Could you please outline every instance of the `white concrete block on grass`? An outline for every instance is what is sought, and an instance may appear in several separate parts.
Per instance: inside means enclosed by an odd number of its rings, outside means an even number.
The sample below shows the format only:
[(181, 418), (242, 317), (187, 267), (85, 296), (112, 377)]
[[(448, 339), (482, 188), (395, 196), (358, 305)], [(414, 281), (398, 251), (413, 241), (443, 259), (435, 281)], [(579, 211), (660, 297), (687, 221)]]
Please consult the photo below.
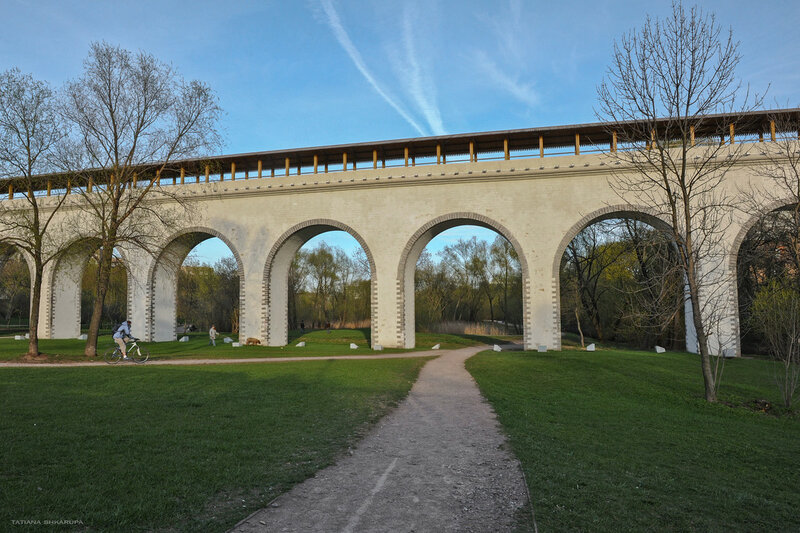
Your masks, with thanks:
[(14, 338), (14, 340), (24, 340), (24, 337), (21, 335), (15, 335)]
[(306, 342), (304, 341), (302, 341), (298, 343), (297, 342), (296, 347), (304, 347), (306, 346)]
[(77, 337), (77, 340), (87, 340), (88, 338), (88, 334), (82, 334)]
[(440, 348), (440, 344), (437, 343), (437, 344), (432, 347), (431, 349), (434, 350), (439, 350)]
[(660, 346), (656, 345), (655, 348), (656, 353), (660, 354), (666, 352), (666, 349)]
[(359, 346), (354, 343), (350, 343), (350, 349), (357, 349), (358, 347)]
[(179, 339), (179, 342), (189, 342), (189, 338), (188, 336), (184, 336)]
[(239, 347), (242, 345), (238, 342), (232, 342), (231, 345), (232, 347), (237, 348), (235, 347)]
[(232, 338), (228, 337), (225, 337), (223, 340), (224, 343), (231, 343), (233, 342)]
[(590, 343), (586, 348), (586, 351), (588, 351), (592, 352), (596, 350), (596, 347), (594, 343)]
[(493, 346), (493, 351), (497, 352), (501, 352), (502, 350), (500, 346), (496, 344), (494, 345)]
[(383, 350), (383, 346), (380, 344), (375, 344), (373, 348), (373, 350), (377, 351), (381, 351)]

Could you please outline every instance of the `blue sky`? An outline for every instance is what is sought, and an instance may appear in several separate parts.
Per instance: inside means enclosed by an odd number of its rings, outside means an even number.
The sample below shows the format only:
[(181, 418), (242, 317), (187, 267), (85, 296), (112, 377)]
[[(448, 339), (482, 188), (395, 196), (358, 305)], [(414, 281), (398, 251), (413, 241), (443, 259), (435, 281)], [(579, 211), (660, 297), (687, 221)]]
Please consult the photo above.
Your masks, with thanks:
[[(646, 15), (659, 16), (670, 12), (669, 1), (508, 1), (436, 0), (352, 1), (346, 0), (195, 2), (158, 1), (116, 2), (65, 0), (0, 0), (0, 70), (17, 67), (57, 86), (78, 75), (91, 41), (104, 40), (131, 49), (143, 49), (174, 65), (185, 77), (202, 79), (216, 90), (225, 113), (222, 120), (225, 154), (463, 132), (595, 122), (596, 88), (608, 63), (614, 39), (643, 22)], [(781, 0), (757, 2), (732, 0), (702, 2), (741, 42), (742, 61), (738, 71), (745, 84), (760, 92), (770, 85), (768, 101), (772, 106), (799, 106), (800, 50), (800, 1)]]

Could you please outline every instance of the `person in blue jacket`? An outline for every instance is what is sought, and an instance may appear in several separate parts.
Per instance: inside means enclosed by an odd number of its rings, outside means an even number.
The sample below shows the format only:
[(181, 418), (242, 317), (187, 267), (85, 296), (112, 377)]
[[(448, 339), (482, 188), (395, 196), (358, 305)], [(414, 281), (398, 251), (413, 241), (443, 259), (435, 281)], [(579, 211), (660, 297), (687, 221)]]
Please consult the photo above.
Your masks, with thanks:
[(126, 341), (132, 337), (130, 328), (131, 326), (131, 321), (132, 320), (128, 319), (122, 323), (116, 330), (113, 336), (114, 340), (119, 346), (124, 360), (128, 360), (130, 358), (127, 355)]

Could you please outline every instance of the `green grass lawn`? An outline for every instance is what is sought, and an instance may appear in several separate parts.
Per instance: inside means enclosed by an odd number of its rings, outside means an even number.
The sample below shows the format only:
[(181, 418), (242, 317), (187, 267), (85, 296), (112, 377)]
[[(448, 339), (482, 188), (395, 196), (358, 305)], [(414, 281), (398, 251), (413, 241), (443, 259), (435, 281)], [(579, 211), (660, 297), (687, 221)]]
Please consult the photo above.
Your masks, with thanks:
[[(442, 349), (450, 349), (481, 344), (491, 344), (502, 341), (494, 338), (482, 336), (417, 333), (417, 346), (414, 350), (394, 349), (387, 348), (382, 351), (375, 351), (370, 348), (370, 329), (321, 330), (310, 331), (302, 334), (298, 331), (291, 331), (289, 344), (284, 347), (252, 346), (233, 347), (223, 342), (224, 336), (237, 337), (228, 333), (220, 333), (216, 347), (210, 346), (207, 332), (188, 333), (189, 341), (184, 343), (176, 341), (141, 343), (143, 347), (150, 351), (151, 359), (202, 358), (249, 358), (297, 356), (322, 357), (338, 355), (371, 355), (426, 350), (439, 343)], [(40, 339), (40, 351), (48, 356), (46, 362), (87, 361), (83, 353), (85, 341), (74, 339)], [(0, 338), (0, 361), (12, 361), (20, 359), (27, 350), (27, 341), (16, 341), (11, 338)], [(109, 333), (98, 338), (98, 351), (101, 355), (109, 348), (115, 346)], [(349, 349), (350, 342), (359, 345), (357, 349)], [(305, 347), (295, 347), (301, 341), (307, 342)]]
[(0, 371), (0, 530), (12, 529), (11, 520), (81, 520), (84, 526), (75, 529), (98, 531), (223, 531), (334, 460), (407, 393), (427, 358), (364, 361), (314, 361), (294, 363), (184, 367), (8, 368)]
[(779, 416), (753, 411), (745, 404), (762, 399), (779, 402), (767, 361), (737, 359), (726, 363), (720, 397), (732, 406), (706, 403), (702, 398), (702, 380), (697, 356), (673, 353), (658, 355), (652, 353), (610, 350), (601, 352), (501, 353), (483, 352), (467, 361), (467, 367), (494, 408), (525, 471), (539, 528), (543, 531), (800, 531), (800, 415), (777, 411)]

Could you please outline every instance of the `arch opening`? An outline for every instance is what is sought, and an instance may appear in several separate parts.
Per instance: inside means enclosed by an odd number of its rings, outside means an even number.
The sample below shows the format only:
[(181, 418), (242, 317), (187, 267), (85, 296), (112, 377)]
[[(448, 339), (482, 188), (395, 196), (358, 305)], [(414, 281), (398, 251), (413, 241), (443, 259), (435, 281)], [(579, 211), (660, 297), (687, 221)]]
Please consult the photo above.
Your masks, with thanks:
[(526, 260), (519, 244), (510, 232), (500, 224), (481, 215), (465, 213), (444, 216), (430, 222), (418, 230), (409, 241), (402, 256), (398, 272), (398, 286), (400, 290), (400, 322), (398, 328), (398, 347), (415, 348), (417, 327), (431, 331), (490, 334), (498, 338), (521, 335), (525, 346), (529, 345), (530, 324), (526, 323), (528, 299), (528, 272)]
[(559, 322), (563, 342), (568, 345), (584, 346), (595, 341), (621, 343), (640, 348), (651, 348), (656, 345), (675, 350), (684, 350), (694, 331), (689, 321), (691, 309), (687, 304), (684, 279), (669, 226), (662, 220), (648, 213), (628, 210), (609, 210), (579, 222), (565, 237), (557, 259), (558, 265), (555, 275), (558, 280)]
[(31, 284), (32, 277), (30, 268), (22, 252), (10, 245), (1, 245), (0, 250), (0, 331), (6, 334), (22, 334), (29, 330)]
[[(742, 353), (765, 356), (774, 348), (769, 341), (779, 342), (781, 337), (774, 326), (779, 324), (783, 327), (800, 327), (800, 319), (793, 310), (800, 305), (800, 212), (796, 203), (785, 203), (763, 215), (754, 217), (745, 225), (739, 238), (735, 242), (731, 258), (734, 262), (737, 281), (736, 296), (739, 321), (740, 346)], [(770, 318), (780, 316), (777, 322)]]
[(213, 324), (221, 334), (239, 335), (242, 318), (242, 288), (244, 284), (244, 274), (242, 262), (237, 251), (223, 235), (209, 228), (191, 228), (171, 237), (152, 264), (148, 277), (145, 339), (155, 342), (174, 341), (180, 336), (197, 331), (207, 331)]
[(375, 326), (375, 265), (371, 252), (362, 237), (350, 227), (336, 221), (325, 220), (307, 222), (290, 229), (279, 238), (269, 254), (264, 271), (264, 299), (263, 336), (269, 346), (282, 346), (309, 330), (339, 328), (358, 330), (370, 347), (376, 337)]

